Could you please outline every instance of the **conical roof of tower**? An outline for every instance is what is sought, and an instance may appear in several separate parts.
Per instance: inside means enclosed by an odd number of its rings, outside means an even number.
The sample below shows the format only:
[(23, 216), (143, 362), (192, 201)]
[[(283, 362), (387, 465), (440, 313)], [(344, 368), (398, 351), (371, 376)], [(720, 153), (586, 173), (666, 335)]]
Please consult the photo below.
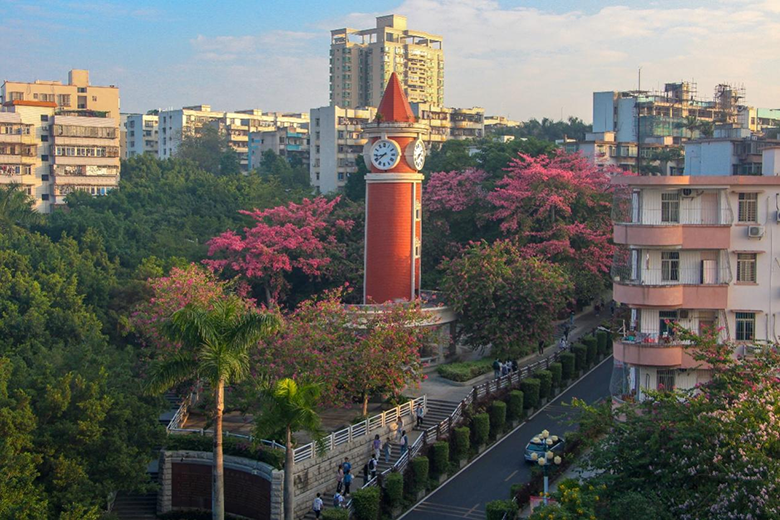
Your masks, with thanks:
[(385, 91), (377, 112), (382, 122), (407, 122), (414, 123), (416, 120), (398, 77), (395, 71), (390, 77)]

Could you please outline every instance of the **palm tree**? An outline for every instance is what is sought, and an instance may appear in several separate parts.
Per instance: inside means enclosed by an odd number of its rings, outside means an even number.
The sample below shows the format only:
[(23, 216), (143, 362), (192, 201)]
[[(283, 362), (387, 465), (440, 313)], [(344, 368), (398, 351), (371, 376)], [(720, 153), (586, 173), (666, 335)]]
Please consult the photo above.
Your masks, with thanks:
[(17, 226), (27, 228), (41, 221), (41, 216), (34, 208), (34, 200), (24, 192), (18, 184), (11, 184), (11, 185), (0, 187), (0, 228), (8, 228), (13, 226)]
[(693, 132), (699, 129), (699, 125), (700, 123), (697, 117), (693, 115), (685, 116), (684, 121), (678, 124), (678, 126), (688, 131), (689, 133), (689, 138), (693, 140)]
[(172, 314), (165, 326), (165, 333), (172, 340), (180, 343), (182, 347), (178, 354), (171, 358), (153, 365), (146, 383), (147, 391), (151, 393), (160, 393), (182, 382), (195, 379), (206, 379), (214, 392), (215, 405), (214, 416), (212, 499), (213, 520), (224, 520), (224, 484), (222, 438), (222, 416), (224, 408), (224, 385), (240, 382), (249, 373), (249, 349), (278, 328), (279, 322), (276, 316), (246, 309), (237, 297), (230, 297), (214, 304), (213, 308), (207, 309), (190, 304)]
[(293, 433), (297, 431), (307, 431), (317, 438), (321, 437), (320, 424), (320, 419), (316, 412), (315, 408), (320, 397), (320, 389), (318, 385), (313, 383), (306, 383), (298, 384), (292, 379), (286, 378), (278, 381), (271, 387), (262, 392), (260, 402), (260, 416), (257, 420), (255, 432), (257, 437), (263, 437), (284, 430), (286, 451), (285, 462), (284, 487), (284, 520), (292, 520), (294, 513), (294, 487), (293, 476), (294, 468)]

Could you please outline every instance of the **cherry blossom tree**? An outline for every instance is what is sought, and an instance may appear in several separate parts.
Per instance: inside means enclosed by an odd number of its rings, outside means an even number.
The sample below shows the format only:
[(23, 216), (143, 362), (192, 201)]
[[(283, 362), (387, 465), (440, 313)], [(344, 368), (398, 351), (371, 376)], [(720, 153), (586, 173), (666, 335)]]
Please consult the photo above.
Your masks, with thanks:
[(550, 340), (553, 322), (557, 313), (564, 308), (571, 295), (572, 285), (563, 269), (545, 260), (527, 256), (511, 240), (499, 240), (491, 244), (484, 242), (472, 243), (460, 257), (443, 263), (447, 271), (443, 281), (448, 303), (460, 316), (461, 332), (472, 349), (491, 347), (494, 354), (503, 357), (518, 357), (532, 352), (539, 340)]
[(240, 212), (254, 219), (254, 226), (245, 228), (243, 235), (229, 230), (209, 241), (209, 255), (216, 258), (203, 261), (214, 270), (235, 272), (253, 281), (260, 281), (268, 305), (280, 298), (289, 287), (288, 275), (297, 271), (309, 278), (327, 276), (334, 256), (343, 255), (345, 246), (337, 240), (337, 232), (350, 230), (354, 224), (353, 220), (331, 219), (335, 206), (339, 203), (339, 196), (329, 201), (322, 196), (273, 208)]

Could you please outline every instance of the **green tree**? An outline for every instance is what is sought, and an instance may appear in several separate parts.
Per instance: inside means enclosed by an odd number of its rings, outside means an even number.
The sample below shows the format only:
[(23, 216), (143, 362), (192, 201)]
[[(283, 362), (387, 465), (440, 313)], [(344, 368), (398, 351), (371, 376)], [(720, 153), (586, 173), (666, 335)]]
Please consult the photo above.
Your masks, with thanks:
[(345, 197), (352, 201), (361, 202), (365, 200), (365, 194), (366, 186), (365, 175), (370, 172), (364, 161), (362, 158), (357, 160), (357, 171), (349, 175), (346, 183), (344, 187), (344, 193)]
[(249, 311), (233, 296), (222, 301), (214, 303), (211, 309), (205, 309), (192, 305), (188, 305), (174, 313), (167, 324), (166, 333), (170, 340), (181, 343), (182, 348), (178, 353), (152, 366), (146, 383), (148, 391), (159, 393), (179, 383), (199, 378), (207, 380), (214, 392), (214, 422), (212, 507), (214, 520), (224, 520), (224, 487), (222, 437), (222, 415), (224, 408), (224, 388), (226, 384), (238, 383), (249, 374), (250, 349), (279, 326), (274, 315)]
[(474, 142), (467, 140), (447, 140), (440, 147), (431, 149), (426, 160), (423, 170), (425, 174), (442, 171), (462, 170), (466, 168), (478, 166), (478, 160), (469, 151)]
[(229, 144), (227, 134), (212, 124), (205, 124), (194, 128), (191, 132), (183, 133), (175, 156), (180, 159), (191, 161), (202, 169), (216, 175), (234, 175), (240, 173), (240, 165), (237, 154)]
[(17, 226), (28, 228), (42, 221), (42, 216), (34, 208), (34, 200), (21, 190), (20, 185), (13, 185), (0, 186), (0, 230), (13, 226)]
[(294, 165), (285, 158), (279, 155), (272, 150), (266, 150), (262, 154), (260, 163), (258, 169), (260, 175), (276, 179), (283, 186), (289, 188), (308, 188), (310, 185), (310, 181), (308, 169), (300, 161), (296, 161)]
[(281, 430), (284, 430), (286, 453), (285, 459), (284, 492), (284, 520), (291, 520), (294, 516), (294, 504), (295, 500), (293, 474), (294, 470), (294, 444), (293, 433), (300, 431), (306, 431), (317, 437), (321, 436), (320, 427), (320, 419), (316, 411), (316, 407), (320, 397), (320, 390), (318, 384), (308, 383), (298, 384), (293, 379), (284, 378), (262, 392), (258, 408), (260, 415), (256, 422), (256, 435), (262, 438), (270, 434), (275, 434)]

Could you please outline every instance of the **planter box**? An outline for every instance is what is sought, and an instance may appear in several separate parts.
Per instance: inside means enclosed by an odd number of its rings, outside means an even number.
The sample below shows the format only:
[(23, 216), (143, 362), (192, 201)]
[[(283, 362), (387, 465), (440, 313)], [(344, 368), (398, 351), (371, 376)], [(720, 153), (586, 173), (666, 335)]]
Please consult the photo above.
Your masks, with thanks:
[(511, 421), (511, 428), (514, 429), (520, 424), (520, 420), (519, 419), (515, 419)]
[(462, 469), (468, 464), (468, 459), (463, 459), (459, 461), (459, 468)]
[(440, 474), (438, 478), (438, 484), (440, 485), (442, 484), (447, 480), (448, 476), (447, 474)]
[(548, 398), (544, 397), (546, 398), (540, 398), (540, 408), (547, 404)]
[(427, 494), (427, 490), (424, 489), (416, 493), (416, 500), (414, 501), (419, 501), (423, 499), (426, 495)]
[(528, 417), (529, 417), (534, 414), (535, 410), (534, 408), (528, 408), (525, 412), (526, 419)]
[(391, 509), (391, 517), (395, 519), (402, 515), (405, 511), (403, 506), (397, 506)]
[(479, 445), (477, 449), (477, 453), (480, 454), (485, 451), (486, 447), (486, 445), (482, 444), (484, 445)]

